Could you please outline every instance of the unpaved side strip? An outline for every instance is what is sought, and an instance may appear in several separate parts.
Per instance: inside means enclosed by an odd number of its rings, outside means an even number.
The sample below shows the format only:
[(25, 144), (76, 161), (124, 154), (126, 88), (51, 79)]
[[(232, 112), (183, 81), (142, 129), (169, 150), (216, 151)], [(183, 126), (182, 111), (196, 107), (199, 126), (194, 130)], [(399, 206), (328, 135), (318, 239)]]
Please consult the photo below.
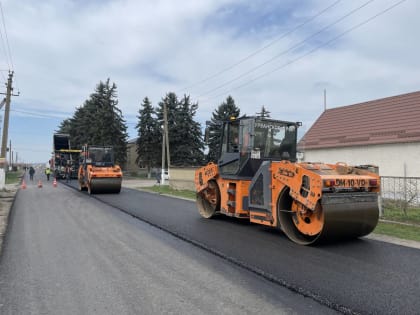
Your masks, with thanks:
[(2, 253), (3, 241), (7, 231), (7, 227), (9, 218), (9, 214), (18, 189), (18, 185), (12, 184), (14, 185), (6, 185), (6, 188), (2, 191), (0, 191), (0, 258)]

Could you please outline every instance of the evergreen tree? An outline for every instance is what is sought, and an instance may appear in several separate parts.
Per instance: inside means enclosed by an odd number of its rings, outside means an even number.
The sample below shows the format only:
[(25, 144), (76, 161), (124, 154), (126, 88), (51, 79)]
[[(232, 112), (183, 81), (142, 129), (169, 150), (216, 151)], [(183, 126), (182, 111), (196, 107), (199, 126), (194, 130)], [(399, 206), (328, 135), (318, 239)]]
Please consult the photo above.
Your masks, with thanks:
[(228, 120), (232, 117), (239, 117), (240, 113), (240, 109), (235, 105), (234, 99), (229, 95), (226, 100), (221, 104), (218, 107), (212, 114), (211, 121), (209, 127), (209, 136), (208, 143), (209, 151), (207, 157), (207, 161), (210, 162), (210, 161), (217, 162), (219, 157), (220, 147), (220, 141), (222, 133), (221, 126), (221, 122)]
[[(177, 121), (176, 116), (178, 111), (179, 103), (178, 99), (175, 93), (171, 92), (166, 94), (166, 95), (159, 103), (157, 109), (156, 107), (156, 112), (159, 126), (164, 126), (164, 115), (163, 117), (164, 105), (166, 104), (167, 113), (168, 129), (168, 133), (170, 153), (170, 160), (171, 166), (173, 163), (173, 151), (179, 143), (180, 139), (179, 141), (177, 126)], [(163, 128), (159, 128), (160, 132), (159, 141), (161, 149), (162, 141), (162, 134)]]
[(105, 83), (101, 81), (96, 87), (95, 92), (90, 95), (89, 99), (86, 100), (82, 106), (78, 107), (70, 121), (68, 130), (69, 130), (71, 142), (74, 147), (81, 147), (85, 144), (96, 145), (108, 145), (113, 146), (116, 162), (120, 164), (125, 163), (127, 154), (127, 127), (123, 118), (121, 110), (118, 107), (117, 88), (114, 82), (111, 86), (108, 78)]
[(204, 155), (203, 151), (204, 147), (202, 136), (200, 123), (194, 121), (194, 117), (196, 114), (198, 107), (198, 103), (192, 103), (189, 96), (184, 95), (179, 104), (176, 116), (176, 133), (174, 142), (176, 143), (175, 147), (171, 150), (171, 154), (173, 157), (172, 165), (185, 166), (193, 166), (202, 165), (204, 161)]
[(56, 133), (67, 134), (69, 134), (71, 129), (71, 119), (70, 118), (63, 120), (60, 124), (57, 131), (56, 129)]
[(270, 111), (266, 110), (264, 106), (265, 105), (263, 105), (260, 112), (255, 114), (258, 116), (256, 117), (265, 118), (270, 118)]
[(155, 113), (150, 101), (147, 97), (145, 97), (139, 111), (137, 128), (138, 132), (138, 137), (136, 143), (137, 147), (136, 151), (137, 155), (136, 163), (140, 166), (146, 167), (149, 179), (151, 176), (151, 168), (157, 166), (161, 152), (161, 134), (158, 122), (154, 117)]
[[(201, 133), (201, 127), (199, 123), (193, 120), (198, 108), (198, 104), (193, 104), (190, 99), (190, 97), (185, 95), (180, 101), (174, 92), (170, 92), (165, 96), (159, 104), (156, 111), (160, 127), (163, 123), (163, 112), (164, 106), (166, 103), (168, 126), (168, 133), (170, 152), (170, 164), (177, 166), (194, 166), (203, 164), (204, 158), (203, 150), (204, 146)], [(161, 148), (162, 133), (159, 138)]]

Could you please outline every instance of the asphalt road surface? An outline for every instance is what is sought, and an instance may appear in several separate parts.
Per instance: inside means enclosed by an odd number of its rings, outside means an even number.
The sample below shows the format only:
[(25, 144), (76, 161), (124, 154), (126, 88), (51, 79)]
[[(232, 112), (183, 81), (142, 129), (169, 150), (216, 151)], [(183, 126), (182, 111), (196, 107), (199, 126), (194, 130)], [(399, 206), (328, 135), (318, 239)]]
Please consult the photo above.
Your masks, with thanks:
[[(187, 240), (140, 220), (98, 200), (64, 185), (60, 181), (57, 188), (52, 187), (52, 181), (43, 182), (43, 188), (38, 188), (36, 177), (34, 182), (28, 182), (27, 189), (18, 191), (11, 214), (8, 231), (0, 261), (0, 314), (335, 314), (334, 310), (307, 297), (240, 266)], [(278, 234), (261, 230), (232, 221), (215, 220), (207, 221), (199, 219), (192, 203), (127, 189), (123, 189), (120, 195), (106, 195), (100, 197), (139, 214), (144, 213), (176, 231), (180, 230), (187, 234), (222, 245), (221, 249), (230, 251), (232, 255), (241, 250), (245, 258), (263, 255), (264, 251), (254, 251), (261, 240), (252, 240), (252, 235), (273, 238), (266, 248), (274, 246), (292, 246)], [(279, 265), (284, 263), (271, 256), (259, 257)], [(284, 266), (290, 272), (302, 266)], [(302, 268), (301, 273), (311, 272)], [(303, 266), (311, 263), (302, 261)]]
[(347, 242), (320, 246), (308, 247), (297, 245), (288, 240), (282, 233), (266, 227), (224, 217), (210, 220), (202, 219), (197, 212), (195, 204), (191, 202), (129, 189), (123, 189), (120, 195), (98, 195), (94, 197), (116, 207), (189, 242), (216, 254), (281, 286), (307, 297), (341, 312), (381, 314), (420, 314), (420, 250), (363, 238)]

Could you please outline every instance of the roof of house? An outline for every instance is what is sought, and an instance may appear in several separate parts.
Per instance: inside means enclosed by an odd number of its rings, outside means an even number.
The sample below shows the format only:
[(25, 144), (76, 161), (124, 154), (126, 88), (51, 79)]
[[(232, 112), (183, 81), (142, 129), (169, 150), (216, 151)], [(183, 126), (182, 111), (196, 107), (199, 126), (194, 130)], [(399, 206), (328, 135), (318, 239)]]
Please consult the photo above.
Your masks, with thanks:
[(416, 142), (420, 142), (420, 91), (411, 93), (395, 96), (337, 108), (327, 109), (321, 115), (300, 141), (298, 147), (302, 149), (311, 149), (354, 146), (391, 143)]

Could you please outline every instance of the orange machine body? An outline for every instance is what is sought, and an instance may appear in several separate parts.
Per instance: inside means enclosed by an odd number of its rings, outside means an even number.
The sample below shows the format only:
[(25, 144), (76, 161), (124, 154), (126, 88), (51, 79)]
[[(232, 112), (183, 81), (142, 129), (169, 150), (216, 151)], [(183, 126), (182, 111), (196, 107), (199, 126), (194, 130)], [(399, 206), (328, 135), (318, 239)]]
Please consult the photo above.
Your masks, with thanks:
[(120, 166), (114, 164), (112, 147), (103, 147), (93, 146), (89, 147), (85, 146), (81, 155), (82, 159), (78, 172), (79, 190), (87, 190), (89, 194), (96, 193), (119, 193), (121, 189), (123, 173)]
[[(311, 244), (319, 240), (333, 239), (362, 236), (371, 232), (377, 224), (379, 211), (378, 204), (378, 194), (380, 190), (380, 179), (376, 168), (370, 165), (349, 166), (344, 163), (331, 164), (319, 163), (299, 163), (294, 160), (295, 151), (296, 135), (289, 135), (289, 140), (281, 128), (298, 125), (293, 123), (247, 118), (249, 124), (238, 123), (238, 131), (240, 135), (251, 135), (250, 139), (241, 142), (238, 148), (228, 152), (223, 152), (224, 148), (228, 151), (229, 136), (222, 139), (222, 153), (218, 164), (211, 163), (197, 170), (195, 177), (198, 210), (203, 217), (208, 218), (218, 214), (247, 219), (252, 222), (279, 228), (292, 240), (301, 244)], [(252, 136), (256, 136), (259, 131), (254, 129), (259, 125), (266, 133), (262, 138), (263, 144), (268, 145), (267, 135), (276, 131), (282, 134), (282, 144), (277, 147), (288, 151), (283, 156), (288, 156), (289, 160), (279, 158), (266, 149), (256, 149), (256, 145), (263, 147)], [(232, 121), (224, 125), (224, 135), (229, 135)], [(241, 146), (244, 142), (248, 147), (244, 150)]]

